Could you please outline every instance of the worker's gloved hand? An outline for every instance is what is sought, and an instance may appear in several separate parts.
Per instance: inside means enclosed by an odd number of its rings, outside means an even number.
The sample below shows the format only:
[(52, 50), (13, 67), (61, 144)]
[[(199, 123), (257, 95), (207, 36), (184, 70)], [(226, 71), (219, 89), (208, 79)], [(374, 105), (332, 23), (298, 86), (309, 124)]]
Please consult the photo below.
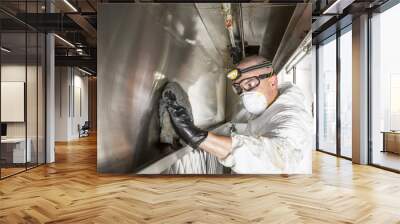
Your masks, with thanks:
[(185, 107), (182, 106), (177, 103), (175, 94), (171, 91), (167, 91), (164, 95), (164, 97), (167, 103), (167, 109), (170, 115), (171, 120), (174, 128), (176, 132), (183, 140), (185, 142), (194, 148), (198, 148), (201, 143), (207, 138), (208, 132), (200, 129), (195, 126)]

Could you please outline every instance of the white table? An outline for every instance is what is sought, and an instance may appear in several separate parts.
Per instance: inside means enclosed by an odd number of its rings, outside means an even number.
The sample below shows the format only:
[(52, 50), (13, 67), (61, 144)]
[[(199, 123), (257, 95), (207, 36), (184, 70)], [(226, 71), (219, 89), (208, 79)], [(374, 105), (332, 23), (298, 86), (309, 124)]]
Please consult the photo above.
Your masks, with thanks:
[(1, 141), (2, 147), (6, 146), (7, 147), (12, 147), (13, 153), (13, 158), (12, 162), (15, 163), (20, 163), (31, 162), (31, 143), (32, 143), (30, 138), (27, 138), (27, 143), (28, 143), (26, 148), (27, 150), (25, 152), (25, 138), (4, 138), (6, 139), (1, 139)]

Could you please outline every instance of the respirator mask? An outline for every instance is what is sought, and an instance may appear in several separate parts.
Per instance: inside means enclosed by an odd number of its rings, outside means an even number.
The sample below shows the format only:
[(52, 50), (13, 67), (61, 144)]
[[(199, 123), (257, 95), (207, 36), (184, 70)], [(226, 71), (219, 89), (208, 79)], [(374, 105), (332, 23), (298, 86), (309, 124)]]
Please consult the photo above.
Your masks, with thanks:
[[(261, 80), (273, 76), (273, 71), (269, 72), (271, 73), (262, 74), (258, 76), (249, 77), (242, 80), (236, 83), (232, 84), (233, 91), (240, 96), (243, 104), (246, 110), (252, 114), (258, 115), (262, 113), (268, 106), (268, 102), (266, 98), (262, 93), (255, 91), (251, 91), (260, 85)], [(272, 66), (271, 62), (266, 61), (261, 64), (245, 68), (246, 69), (238, 69), (236, 68), (227, 73), (227, 77), (232, 80), (236, 80), (240, 77), (242, 73), (248, 72), (253, 70), (265, 67), (270, 67)]]
[(267, 108), (268, 104), (268, 102), (266, 98), (262, 93), (255, 91), (251, 92), (245, 92), (240, 95), (244, 108), (250, 113), (255, 115), (259, 115), (260, 114)]

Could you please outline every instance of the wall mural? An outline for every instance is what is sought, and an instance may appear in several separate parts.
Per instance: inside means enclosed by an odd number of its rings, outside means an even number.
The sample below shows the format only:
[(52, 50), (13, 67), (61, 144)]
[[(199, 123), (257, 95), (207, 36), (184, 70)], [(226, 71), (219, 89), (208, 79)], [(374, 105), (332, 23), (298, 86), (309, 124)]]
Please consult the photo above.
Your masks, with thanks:
[(290, 62), (307, 37), (311, 27), (311, 4), (273, 4), (245, 3), (241, 4), (227, 3), (208, 3), (201, 4), (99, 4), (98, 21), (98, 172), (103, 173), (164, 174), (256, 174), (311, 173), (312, 130), (313, 124), (312, 116), (305, 104), (302, 90), (290, 82), (278, 83), (277, 74)]

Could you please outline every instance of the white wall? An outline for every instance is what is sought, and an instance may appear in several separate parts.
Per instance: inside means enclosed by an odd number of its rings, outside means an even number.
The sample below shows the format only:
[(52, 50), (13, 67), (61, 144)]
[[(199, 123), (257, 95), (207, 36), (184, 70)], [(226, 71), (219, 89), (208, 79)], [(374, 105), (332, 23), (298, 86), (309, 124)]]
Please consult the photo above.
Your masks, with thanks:
[[(26, 73), (25, 68), (26, 70), (25, 64), (23, 65), (19, 65), (15, 64), (13, 65), (9, 64), (11, 65), (2, 65), (1, 68), (1, 81), (5, 82), (10, 81), (26, 82), (25, 77)], [(7, 123), (7, 136), (10, 137), (25, 137), (25, 123), (23, 122), (10, 122), (12, 123)], [(1, 110), (5, 110), (7, 108), (1, 108)], [(29, 66), (27, 70), (30, 70)]]
[(57, 141), (67, 141), (79, 138), (78, 128), (78, 124), (83, 125), (88, 119), (88, 78), (76, 68), (66, 67), (56, 67), (55, 100), (55, 139)]
[(69, 98), (68, 94), (69, 90), (70, 78), (68, 71), (69, 71), (67, 67), (56, 67), (55, 70), (55, 141), (68, 141), (68, 125), (67, 125), (69, 114)]
[[(32, 155), (32, 161), (35, 162), (37, 157), (40, 163), (44, 163), (44, 155), (45, 141), (44, 136), (45, 132), (44, 127), (45, 123), (44, 110), (44, 76), (41, 66), (37, 67), (31, 65), (25, 66), (25, 64), (3, 64), (1, 67), (1, 82), (24, 82), (26, 85), (26, 107), (21, 108), (25, 114), (26, 111), (27, 119), (23, 122), (7, 122), (7, 137), (12, 138), (24, 138), (26, 134), (28, 139), (30, 139)], [(3, 108), (0, 110), (6, 110), (11, 108)], [(38, 152), (40, 156), (36, 156)], [(3, 95), (2, 97), (8, 97)]]
[[(71, 133), (72, 138), (77, 138), (79, 137), (78, 128), (77, 129), (78, 124), (83, 125), (85, 121), (88, 121), (88, 77), (86, 76), (82, 76), (82, 73), (76, 73), (77, 70), (75, 70), (74, 81), (73, 86), (74, 84), (74, 89), (75, 91), (73, 92), (74, 96), (72, 96), (74, 100), (74, 108), (72, 108)], [(80, 93), (77, 92), (80, 91)]]
[[(31, 66), (25, 67), (25, 63), (24, 65), (12, 64), (7, 65), (1, 65), (1, 81), (6, 82), (11, 81), (26, 82), (25, 78), (26, 74), (26, 68), (27, 70), (28, 79), (31, 81), (30, 75), (36, 75), (36, 67)], [(25, 122), (7, 122), (7, 137), (25, 137)], [(36, 89), (27, 89), (35, 91), (33, 92), (28, 91), (27, 96), (30, 97), (36, 97)], [(34, 115), (35, 117), (31, 117), (32, 113), (28, 113), (28, 121), (30, 122), (36, 118), (36, 114)], [(33, 99), (27, 99), (29, 103)], [(34, 105), (28, 105), (33, 106), (36, 108), (36, 104)], [(1, 108), (2, 110), (6, 110), (6, 108)], [(32, 126), (33, 125), (28, 125), (28, 128)], [(36, 82), (32, 84), (36, 85)]]

